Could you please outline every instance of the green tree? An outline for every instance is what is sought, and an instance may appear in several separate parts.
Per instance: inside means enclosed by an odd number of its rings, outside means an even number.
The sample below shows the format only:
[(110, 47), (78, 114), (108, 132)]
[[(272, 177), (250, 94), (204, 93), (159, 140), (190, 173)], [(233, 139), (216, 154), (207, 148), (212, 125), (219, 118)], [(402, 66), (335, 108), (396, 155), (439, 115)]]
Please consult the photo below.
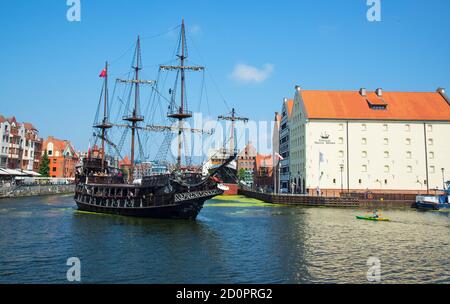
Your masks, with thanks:
[(50, 161), (48, 157), (47, 153), (45, 150), (43, 157), (42, 155), (41, 161), (39, 167), (39, 174), (40, 174), (44, 177), (49, 177), (50, 175), (50, 166), (49, 168)]
[(247, 174), (245, 169), (243, 168), (241, 168), (238, 172), (238, 176), (237, 176), (239, 181), (245, 181), (246, 179)]

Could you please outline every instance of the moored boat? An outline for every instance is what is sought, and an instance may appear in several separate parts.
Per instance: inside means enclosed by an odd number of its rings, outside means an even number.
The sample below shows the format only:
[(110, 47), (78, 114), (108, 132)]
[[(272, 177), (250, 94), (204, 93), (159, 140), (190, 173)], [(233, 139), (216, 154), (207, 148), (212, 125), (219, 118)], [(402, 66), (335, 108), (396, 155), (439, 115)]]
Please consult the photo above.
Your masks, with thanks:
[(447, 182), (447, 186), (445, 190), (443, 190), (443, 194), (439, 195), (420, 195), (416, 197), (416, 208), (420, 210), (450, 210), (450, 182)]
[[(97, 111), (96, 121), (93, 126), (96, 131), (93, 136), (101, 141), (101, 147), (97, 151), (97, 155), (92, 155), (91, 150), (76, 169), (76, 189), (74, 198), (79, 210), (87, 212), (105, 213), (137, 217), (147, 217), (165, 219), (196, 219), (203, 206), (205, 201), (224, 193), (220, 179), (216, 176), (237, 157), (234, 152), (216, 168), (205, 175), (182, 165), (182, 149), (185, 132), (207, 135), (211, 135), (211, 131), (206, 131), (184, 127), (184, 121), (192, 117), (192, 113), (187, 108), (186, 98), (185, 71), (204, 71), (204, 66), (186, 66), (187, 52), (184, 20), (181, 25), (181, 30), (178, 48), (177, 65), (160, 65), (160, 71), (176, 71), (175, 88), (178, 83), (181, 97), (179, 105), (175, 99), (176, 89), (169, 89), (170, 101), (167, 117), (172, 126), (155, 125), (148, 122), (144, 127), (145, 117), (139, 113), (140, 85), (155, 85), (156, 81), (139, 79), (142, 68), (140, 38), (137, 40), (132, 69), (134, 74), (133, 79), (117, 79), (115, 84), (124, 84), (130, 86), (125, 96), (129, 98), (125, 107), (123, 100), (118, 98), (125, 111), (122, 115), (122, 122), (111, 122), (109, 118), (110, 112), (108, 105), (108, 63), (100, 75), (104, 80), (104, 84), (98, 110), (103, 106), (103, 117), (99, 120)], [(145, 157), (144, 149), (139, 132), (157, 132), (176, 133), (178, 141), (176, 164), (173, 169), (161, 174), (136, 177), (135, 157), (138, 151), (140, 158)], [(108, 159), (105, 150), (105, 144), (115, 150), (118, 157), (123, 160), (120, 153), (128, 131), (131, 131), (130, 148), (131, 159), (128, 173), (121, 170)], [(117, 146), (108, 136), (111, 129), (118, 128), (125, 130)], [(158, 90), (154, 89), (155, 94), (160, 94)], [(170, 140), (172, 136), (165, 136)]]

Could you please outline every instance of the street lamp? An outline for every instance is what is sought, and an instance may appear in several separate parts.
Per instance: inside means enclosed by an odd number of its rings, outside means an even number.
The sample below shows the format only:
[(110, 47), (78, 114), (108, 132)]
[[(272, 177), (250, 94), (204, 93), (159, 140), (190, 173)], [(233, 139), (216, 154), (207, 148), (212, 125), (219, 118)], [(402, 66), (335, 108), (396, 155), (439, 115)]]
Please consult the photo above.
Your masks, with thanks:
[(442, 174), (443, 187), (444, 191), (446, 187), (445, 184), (445, 168), (441, 168)]
[(341, 196), (343, 192), (343, 177), (344, 165), (342, 164), (340, 164), (341, 180)]

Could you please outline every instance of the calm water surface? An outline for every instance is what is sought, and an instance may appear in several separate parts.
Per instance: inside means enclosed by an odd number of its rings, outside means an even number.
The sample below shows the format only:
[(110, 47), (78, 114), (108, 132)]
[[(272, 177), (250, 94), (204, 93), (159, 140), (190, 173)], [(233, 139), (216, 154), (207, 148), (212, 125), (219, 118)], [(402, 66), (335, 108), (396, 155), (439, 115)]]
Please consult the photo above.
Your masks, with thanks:
[(367, 283), (367, 258), (376, 257), (381, 260), (382, 281), (386, 283), (450, 283), (450, 214), (426, 213), (410, 210), (385, 210), (382, 216), (391, 218), (393, 222), (371, 222), (355, 220), (356, 215), (364, 215), (365, 210), (353, 210), (272, 206), (260, 204), (234, 204), (228, 206), (219, 201), (209, 201), (196, 222), (124, 218), (116, 216), (87, 214), (76, 212), (72, 196), (0, 200), (0, 283), (66, 283), (66, 262), (69, 257), (78, 257), (81, 261), (81, 275), (83, 283)]

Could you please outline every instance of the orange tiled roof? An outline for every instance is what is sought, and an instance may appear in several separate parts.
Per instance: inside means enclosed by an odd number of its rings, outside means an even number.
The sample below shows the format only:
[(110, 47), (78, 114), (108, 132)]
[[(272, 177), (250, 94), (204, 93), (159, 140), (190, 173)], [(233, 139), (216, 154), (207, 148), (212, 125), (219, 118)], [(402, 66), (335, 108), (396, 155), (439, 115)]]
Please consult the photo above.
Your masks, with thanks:
[(131, 162), (129, 158), (127, 157), (129, 156), (125, 156), (123, 160), (119, 161), (119, 167), (126, 166), (131, 166)]
[(294, 103), (294, 100), (293, 99), (289, 99), (285, 102), (286, 106), (287, 112), (289, 118), (291, 117)]
[(25, 122), (23, 125), (24, 125), (25, 129), (30, 130), (38, 130), (30, 123)]
[[(450, 121), (450, 106), (441, 94), (437, 92), (382, 92), (382, 99), (377, 96), (374, 92), (368, 92), (366, 97), (361, 96), (358, 91), (328, 91), (302, 90), (301, 95), (304, 102), (307, 117), (311, 119), (355, 119), (378, 120), (389, 120)], [(374, 110), (369, 107), (368, 102), (378, 105), (387, 104), (386, 110)]]
[(267, 155), (263, 154), (257, 154), (255, 164), (257, 169), (259, 170), (259, 168), (264, 167), (273, 167), (273, 159), (272, 155), (268, 154)]
[(54, 151), (58, 151), (62, 154), (65, 150), (68, 145), (74, 155), (76, 155), (76, 154), (75, 150), (71, 144), (68, 140), (63, 140), (57, 139), (51, 136), (50, 136), (45, 140), (43, 145), (45, 150), (47, 150), (47, 146), (49, 142), (53, 143)]

